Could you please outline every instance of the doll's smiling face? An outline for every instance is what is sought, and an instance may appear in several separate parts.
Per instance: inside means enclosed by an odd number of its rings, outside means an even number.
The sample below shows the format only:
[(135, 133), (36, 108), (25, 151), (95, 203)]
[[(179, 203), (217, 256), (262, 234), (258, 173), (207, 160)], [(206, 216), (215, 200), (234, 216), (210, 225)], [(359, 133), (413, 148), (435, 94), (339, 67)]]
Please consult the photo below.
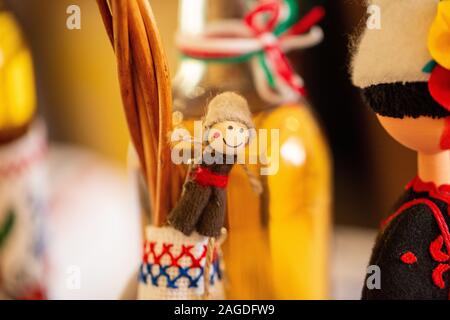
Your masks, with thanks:
[(234, 155), (238, 154), (244, 150), (249, 141), (250, 134), (248, 128), (243, 124), (239, 122), (231, 121), (225, 121), (214, 124), (209, 130), (207, 135), (207, 139), (209, 146), (219, 153), (230, 155)]

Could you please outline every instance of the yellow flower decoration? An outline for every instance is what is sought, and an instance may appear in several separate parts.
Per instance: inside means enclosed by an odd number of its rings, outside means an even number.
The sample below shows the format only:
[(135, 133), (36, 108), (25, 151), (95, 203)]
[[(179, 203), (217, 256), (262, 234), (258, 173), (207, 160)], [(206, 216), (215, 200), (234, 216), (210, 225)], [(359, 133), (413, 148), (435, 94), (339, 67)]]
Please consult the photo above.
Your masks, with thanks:
[(428, 39), (428, 47), (432, 57), (437, 63), (446, 69), (450, 70), (450, 0), (442, 0), (438, 5), (437, 15), (431, 26)]

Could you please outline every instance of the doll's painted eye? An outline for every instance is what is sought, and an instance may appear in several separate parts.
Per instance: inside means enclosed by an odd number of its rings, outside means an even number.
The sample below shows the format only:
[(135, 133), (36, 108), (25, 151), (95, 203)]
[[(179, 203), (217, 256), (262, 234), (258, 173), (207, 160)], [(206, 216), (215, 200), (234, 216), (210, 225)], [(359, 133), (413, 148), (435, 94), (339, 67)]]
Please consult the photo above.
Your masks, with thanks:
[(239, 131), (241, 132), (239, 133), (241, 133), (245, 132), (244, 131), (243, 127), (242, 129), (241, 127)]
[(231, 126), (228, 126), (228, 130), (233, 130), (233, 126), (229, 125)]

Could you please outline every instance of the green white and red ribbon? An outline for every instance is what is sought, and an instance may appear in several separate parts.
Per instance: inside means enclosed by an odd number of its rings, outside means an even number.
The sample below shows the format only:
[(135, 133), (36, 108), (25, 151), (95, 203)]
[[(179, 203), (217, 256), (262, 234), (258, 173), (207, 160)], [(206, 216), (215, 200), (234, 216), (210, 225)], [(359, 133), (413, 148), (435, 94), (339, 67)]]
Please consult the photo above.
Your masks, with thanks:
[(314, 46), (322, 40), (323, 36), (322, 29), (316, 25), (325, 15), (323, 7), (315, 7), (298, 21), (298, 5), (296, 0), (272, 0), (261, 2), (241, 20), (224, 20), (209, 24), (202, 34), (178, 34), (177, 43), (180, 50), (185, 57), (191, 58), (208, 62), (235, 63), (250, 61), (252, 66), (253, 75), (256, 87), (262, 98), (273, 103), (280, 103), (295, 100), (306, 95), (303, 79), (294, 71), (285, 54), (292, 50)]

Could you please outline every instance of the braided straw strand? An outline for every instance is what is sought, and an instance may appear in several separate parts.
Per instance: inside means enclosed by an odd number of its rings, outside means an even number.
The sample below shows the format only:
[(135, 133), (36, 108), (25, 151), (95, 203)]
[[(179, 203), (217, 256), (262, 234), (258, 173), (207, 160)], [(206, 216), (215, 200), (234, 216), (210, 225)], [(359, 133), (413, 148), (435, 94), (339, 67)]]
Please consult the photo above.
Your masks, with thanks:
[[(146, 179), (152, 210), (155, 214), (153, 223), (157, 226), (165, 225), (167, 214), (180, 196), (182, 180), (182, 174), (170, 174), (176, 171), (170, 157), (170, 146), (167, 137), (171, 127), (172, 104), (171, 83), (167, 60), (153, 13), (147, 0), (96, 0), (109, 38), (113, 46), (117, 58), (118, 73), (122, 99), (132, 142), (138, 155), (143, 172)], [(165, 196), (166, 191), (171, 190), (171, 196)]]

